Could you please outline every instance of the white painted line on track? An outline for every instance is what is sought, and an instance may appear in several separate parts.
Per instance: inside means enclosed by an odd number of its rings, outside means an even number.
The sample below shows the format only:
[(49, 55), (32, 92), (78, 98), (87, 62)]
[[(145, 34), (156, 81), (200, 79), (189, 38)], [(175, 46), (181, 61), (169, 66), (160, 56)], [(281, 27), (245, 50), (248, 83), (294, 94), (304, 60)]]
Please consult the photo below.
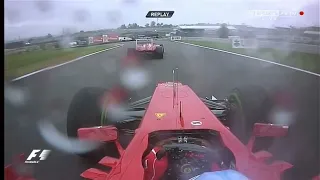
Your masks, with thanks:
[(120, 45), (113, 46), (113, 47), (102, 50), (89, 54), (88, 54), (84, 56), (79, 57), (70, 61), (67, 61), (67, 62), (52, 66), (47, 67), (33, 72), (27, 74), (16, 78), (10, 81), (13, 81), (11, 82), (17, 81), (30, 76), (38, 73), (52, 69), (68, 64), (82, 59), (86, 57), (87, 57), (100, 53), (114, 49), (118, 48), (123, 46), (123, 44), (118, 44)]
[(306, 73), (320, 77), (320, 74), (319, 74), (305, 70), (290, 66), (274, 62), (267, 60), (262, 59), (255, 57), (250, 56), (242, 54), (240, 54), (232, 52), (219, 49), (212, 48), (204, 46), (194, 44), (183, 42), (175, 41), (175, 42), (187, 45), (203, 48), (208, 49), (225, 53), (239, 56), (260, 61), (273, 64), (276, 65), (284, 67), (298, 71)]

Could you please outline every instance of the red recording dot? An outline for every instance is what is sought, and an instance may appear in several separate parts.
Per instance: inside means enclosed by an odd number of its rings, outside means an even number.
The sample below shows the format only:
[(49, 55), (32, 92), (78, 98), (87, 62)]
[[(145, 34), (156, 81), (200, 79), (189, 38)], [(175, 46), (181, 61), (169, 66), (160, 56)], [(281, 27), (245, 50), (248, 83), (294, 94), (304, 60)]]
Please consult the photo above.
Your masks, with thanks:
[(303, 13), (305, 12), (301, 11), (299, 13), (301, 16), (305, 14)]

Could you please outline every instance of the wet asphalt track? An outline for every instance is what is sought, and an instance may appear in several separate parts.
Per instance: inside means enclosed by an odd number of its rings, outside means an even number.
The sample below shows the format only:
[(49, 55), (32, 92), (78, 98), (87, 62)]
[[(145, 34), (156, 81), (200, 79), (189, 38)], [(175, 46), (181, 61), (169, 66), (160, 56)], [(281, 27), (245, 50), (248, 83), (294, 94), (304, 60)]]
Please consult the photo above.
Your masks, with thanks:
[[(179, 67), (179, 80), (188, 85), (200, 96), (208, 96), (213, 94), (218, 98), (224, 98), (235, 87), (242, 85), (249, 85), (254, 84), (264, 86), (270, 93), (280, 89), (293, 93), (297, 104), (297, 123), (291, 127), (290, 136), (280, 140), (270, 150), (277, 157), (297, 164), (297, 170), (293, 172), (293, 179), (306, 179), (305, 175), (316, 174), (319, 166), (319, 110), (320, 78), (315, 76), (270, 64), (224, 53), (170, 42), (163, 42), (166, 52), (163, 60), (148, 61), (147, 65), (152, 75), (152, 82), (144, 89), (136, 93), (135, 100), (151, 95), (158, 81), (172, 81), (171, 72), (174, 67)], [(126, 43), (124, 47), (94, 55), (73, 63), (34, 75), (10, 84), (28, 89), (30, 94), (30, 98), (25, 107), (16, 108), (6, 102), (5, 107), (5, 164), (9, 163), (13, 155), (23, 152), (29, 154), (32, 149), (41, 149), (45, 148), (52, 149), (39, 135), (35, 124), (40, 119), (51, 119), (61, 131), (65, 133), (65, 123), (67, 109), (72, 97), (80, 88), (88, 86), (102, 86), (108, 88), (117, 82), (117, 71), (111, 71), (120, 67), (120, 59), (126, 55), (126, 48), (133, 45), (133, 43)], [(41, 180), (72, 180), (80, 179), (79, 175), (88, 165), (81, 163), (76, 156), (63, 153), (53, 149), (47, 160), (36, 166), (36, 179)]]

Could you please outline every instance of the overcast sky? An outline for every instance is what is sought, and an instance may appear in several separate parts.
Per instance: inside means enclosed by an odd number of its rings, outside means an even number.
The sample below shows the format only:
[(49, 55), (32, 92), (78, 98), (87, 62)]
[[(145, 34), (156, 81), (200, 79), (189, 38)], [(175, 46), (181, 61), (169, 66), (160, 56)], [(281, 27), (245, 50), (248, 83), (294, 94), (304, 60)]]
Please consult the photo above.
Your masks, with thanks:
[[(247, 24), (260, 27), (285, 26), (293, 25), (298, 26), (319, 25), (319, 0), (54, 0), (50, 1), (44, 0), (5, 0), (5, 36), (6, 40), (16, 39), (20, 36), (22, 38), (45, 35), (49, 33), (56, 35), (60, 34), (63, 28), (72, 28), (74, 31), (113, 28), (119, 27), (121, 24), (136, 23), (143, 25), (152, 21), (152, 19), (146, 19), (145, 16), (149, 10), (174, 10), (175, 13), (171, 19), (159, 19), (159, 23), (174, 24), (201, 23), (219, 23), (224, 22), (232, 24)], [(254, 15), (253, 10), (277, 10), (282, 12), (291, 14), (286, 17), (282, 16), (277, 18), (267, 17), (258, 17)], [(305, 13), (302, 17), (298, 14), (302, 9)]]

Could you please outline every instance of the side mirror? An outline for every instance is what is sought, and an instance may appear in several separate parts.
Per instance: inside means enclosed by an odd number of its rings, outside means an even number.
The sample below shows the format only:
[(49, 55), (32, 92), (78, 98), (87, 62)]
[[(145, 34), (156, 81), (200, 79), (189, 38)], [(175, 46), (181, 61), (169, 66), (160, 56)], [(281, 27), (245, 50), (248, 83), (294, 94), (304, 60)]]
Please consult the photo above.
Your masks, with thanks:
[(254, 126), (253, 130), (252, 135), (247, 145), (247, 147), (249, 151), (253, 151), (252, 150), (256, 137), (282, 137), (287, 135), (289, 127), (288, 126), (271, 124), (259, 123), (255, 123)]
[(288, 133), (288, 128), (290, 127), (281, 125), (269, 124), (259, 123), (255, 123), (254, 125), (253, 132), (253, 136), (258, 137), (282, 137), (287, 135)]
[(98, 126), (96, 127), (82, 128), (78, 129), (78, 137), (81, 139), (88, 140), (92, 140), (106, 142), (114, 141), (118, 139), (118, 131), (116, 127), (110, 126)]

